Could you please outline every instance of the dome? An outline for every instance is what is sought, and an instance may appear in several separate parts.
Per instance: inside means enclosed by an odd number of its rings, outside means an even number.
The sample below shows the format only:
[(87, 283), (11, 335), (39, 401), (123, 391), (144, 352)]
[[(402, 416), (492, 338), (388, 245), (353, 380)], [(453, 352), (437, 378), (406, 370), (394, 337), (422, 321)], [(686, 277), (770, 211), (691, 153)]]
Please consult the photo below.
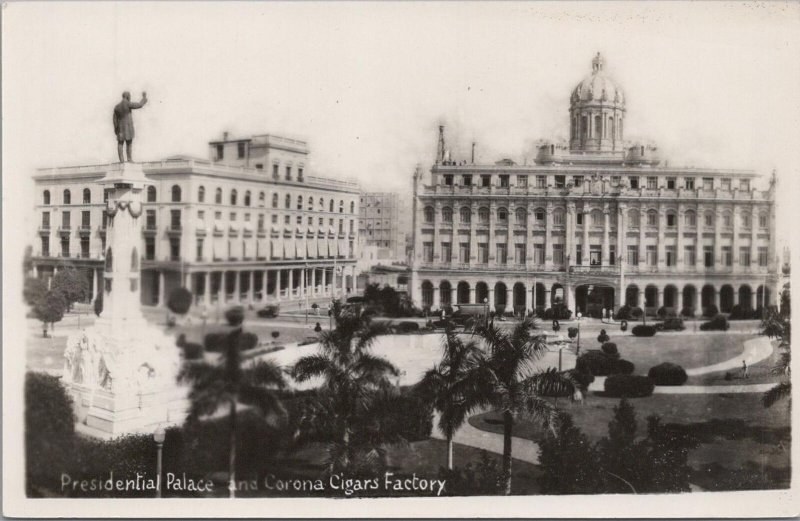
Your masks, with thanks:
[(592, 73), (581, 81), (573, 90), (571, 98), (572, 103), (596, 100), (624, 104), (625, 99), (622, 89), (604, 72), (604, 58), (598, 53), (592, 61)]

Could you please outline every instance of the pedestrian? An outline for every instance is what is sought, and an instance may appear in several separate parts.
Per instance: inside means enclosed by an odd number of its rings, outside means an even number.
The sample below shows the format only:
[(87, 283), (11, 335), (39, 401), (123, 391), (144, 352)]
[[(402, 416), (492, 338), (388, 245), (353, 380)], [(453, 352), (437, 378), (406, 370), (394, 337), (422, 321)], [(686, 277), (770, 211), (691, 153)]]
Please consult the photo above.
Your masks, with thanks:
[(748, 368), (745, 360), (743, 360), (742, 365), (742, 370), (743, 378), (747, 379), (748, 377)]

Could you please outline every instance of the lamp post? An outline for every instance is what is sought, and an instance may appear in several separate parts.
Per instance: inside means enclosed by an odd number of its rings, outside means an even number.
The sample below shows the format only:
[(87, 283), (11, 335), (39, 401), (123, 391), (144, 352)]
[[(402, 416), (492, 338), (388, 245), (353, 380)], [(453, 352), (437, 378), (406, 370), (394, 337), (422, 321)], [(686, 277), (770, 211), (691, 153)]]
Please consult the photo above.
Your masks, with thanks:
[(152, 436), (157, 445), (157, 466), (156, 470), (157, 474), (156, 491), (156, 497), (161, 499), (162, 495), (161, 479), (162, 477), (162, 460), (163, 444), (165, 440), (165, 430), (160, 424)]
[(204, 339), (205, 337), (206, 327), (208, 315), (207, 309), (204, 305), (201, 313), (202, 325), (202, 337), (200, 338)]
[(484, 298), (483, 303), (484, 301), (484, 311), (485, 327), (488, 327), (489, 322), (488, 309), (488, 298)]

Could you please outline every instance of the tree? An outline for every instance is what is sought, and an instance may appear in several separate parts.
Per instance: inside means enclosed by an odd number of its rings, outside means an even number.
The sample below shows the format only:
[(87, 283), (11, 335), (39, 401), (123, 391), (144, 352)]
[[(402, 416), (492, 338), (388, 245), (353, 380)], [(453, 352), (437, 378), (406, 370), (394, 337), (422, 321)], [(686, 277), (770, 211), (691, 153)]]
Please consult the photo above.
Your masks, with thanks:
[(56, 291), (62, 294), (66, 302), (67, 310), (71, 310), (73, 304), (78, 301), (85, 300), (90, 294), (89, 282), (85, 275), (84, 271), (69, 267), (58, 271), (53, 278), (51, 284), (51, 291)]
[(99, 317), (102, 314), (104, 302), (103, 299), (103, 291), (99, 291), (95, 298), (94, 307), (95, 314)]
[(635, 489), (633, 483), (639, 485), (643, 482), (644, 474), (642, 463), (647, 456), (643, 446), (635, 444), (637, 428), (635, 410), (624, 397), (614, 409), (614, 416), (608, 427), (608, 437), (602, 439), (598, 444), (601, 466), (607, 478), (609, 491), (618, 493), (639, 492), (639, 490)]
[(578, 384), (571, 375), (551, 370), (536, 372), (532, 364), (547, 351), (544, 335), (534, 335), (530, 332), (536, 327), (533, 319), (527, 318), (508, 331), (492, 324), (478, 327), (477, 333), (487, 345), (488, 355), (482, 355), (469, 376), (469, 392), (465, 395), (471, 409), (490, 406), (503, 415), (503, 460), (504, 494), (509, 495), (511, 491), (512, 438), (513, 426), (519, 417), (539, 422), (555, 431), (560, 419), (557, 408), (539, 394), (538, 389), (567, 388), (571, 398), (580, 393)]
[(62, 319), (66, 308), (66, 303), (63, 294), (57, 291), (50, 290), (36, 303), (33, 309), (35, 317), (43, 323), (43, 336), (47, 337), (47, 324), (54, 324)]
[(189, 311), (192, 303), (192, 295), (190, 291), (182, 287), (177, 287), (171, 291), (168, 299), (167, 306), (170, 311), (179, 315), (183, 315)]
[(241, 344), (242, 328), (238, 327), (230, 333), (224, 350), (216, 363), (209, 363), (203, 360), (187, 362), (179, 375), (179, 380), (191, 383), (192, 387), (189, 397), (191, 404), (188, 419), (191, 423), (202, 417), (211, 415), (221, 408), (228, 407), (229, 411), (229, 491), (230, 497), (235, 497), (235, 483), (237, 428), (237, 408), (239, 404), (256, 408), (267, 420), (276, 423), (286, 417), (286, 412), (277, 392), (286, 387), (282, 370), (270, 361), (259, 360), (244, 364), (242, 359)]
[(24, 300), (28, 305), (35, 306), (48, 290), (46, 281), (38, 278), (27, 277), (24, 282), (23, 295)]
[(539, 462), (542, 473), (538, 480), (544, 494), (587, 494), (600, 493), (604, 491), (604, 479), (599, 471), (599, 460), (597, 451), (588, 439), (573, 422), (571, 416), (562, 412), (556, 435), (549, 431), (541, 442)]
[(372, 436), (359, 426), (367, 424), (374, 412), (373, 405), (379, 392), (391, 385), (387, 376), (398, 376), (399, 370), (387, 360), (371, 353), (370, 348), (378, 337), (390, 331), (387, 324), (375, 323), (358, 311), (346, 311), (337, 303), (333, 306), (334, 329), (319, 333), (319, 353), (300, 358), (291, 370), (292, 377), (300, 383), (313, 378), (322, 378), (322, 384), (305, 404), (300, 423), (301, 441), (305, 439), (324, 439), (328, 444), (327, 472), (356, 471), (369, 468), (384, 453), (383, 440)]
[(447, 440), (447, 470), (453, 470), (453, 438), (455, 433), (465, 422), (471, 405), (465, 399), (467, 393), (464, 387), (469, 384), (468, 376), (475, 365), (481, 352), (476, 342), (470, 341), (465, 343), (455, 332), (454, 328), (448, 327), (442, 340), (443, 355), (441, 361), (433, 368), (428, 370), (418, 384), (416, 389), (419, 394), (433, 404), (433, 408), (439, 413), (439, 428)]
[[(791, 396), (790, 368), (791, 364), (791, 323), (790, 316), (783, 315), (783, 305), (780, 313), (768, 309), (761, 325), (761, 332), (769, 337), (778, 339), (781, 355), (779, 361), (772, 369), (772, 373), (780, 376), (783, 380), (763, 394), (762, 401), (765, 408), (770, 407), (780, 400)], [(788, 298), (785, 306), (789, 307)]]

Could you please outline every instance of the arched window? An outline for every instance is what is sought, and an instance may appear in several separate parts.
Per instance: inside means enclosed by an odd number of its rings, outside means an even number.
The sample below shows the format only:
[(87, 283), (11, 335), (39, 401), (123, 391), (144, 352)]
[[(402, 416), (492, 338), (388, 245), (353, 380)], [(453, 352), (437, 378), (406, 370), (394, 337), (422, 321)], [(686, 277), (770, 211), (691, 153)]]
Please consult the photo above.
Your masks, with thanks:
[(732, 227), (733, 222), (733, 218), (731, 212), (727, 212), (723, 214), (723, 226), (728, 227)]
[(139, 261), (137, 249), (135, 246), (132, 250), (131, 257), (131, 270), (134, 271), (138, 270), (138, 265)]
[(319, 211), (324, 211), (325, 206), (324, 203), (324, 198), (321, 197), (319, 200), (318, 205)]
[(545, 220), (546, 212), (544, 208), (537, 208), (534, 210), (534, 214), (535, 224), (540, 225), (544, 224)]
[(235, 206), (237, 203), (238, 194), (236, 189), (232, 189), (230, 193), (230, 205)]
[(339, 203), (339, 213), (344, 213), (344, 204), (343, 200), (340, 200)]
[(481, 207), (478, 211), (479, 223), (485, 224), (489, 222), (490, 211), (489, 208), (485, 207)]
[(173, 203), (177, 203), (181, 202), (181, 187), (177, 185), (172, 185), (172, 201)]
[(329, 212), (333, 212), (334, 210), (334, 201), (332, 198), (329, 203)]
[(650, 226), (657, 226), (658, 222), (658, 212), (654, 209), (652, 209), (647, 212), (647, 225)]
[(308, 204), (308, 210), (313, 210), (314, 200), (314, 198), (313, 197), (309, 197)]
[(525, 224), (527, 216), (527, 213), (525, 208), (519, 207), (515, 210), (515, 220), (517, 224)]
[(769, 218), (767, 213), (763, 213), (759, 214), (759, 227), (762, 228), (767, 228), (768, 226)]
[(502, 207), (497, 210), (497, 218), (499, 222), (504, 223), (508, 221), (508, 212), (506, 208)]
[(147, 187), (147, 202), (156, 202), (156, 188), (152, 185)]
[(222, 190), (221, 188), (217, 188), (215, 192), (215, 203), (218, 204), (222, 204)]
[(51, 201), (50, 198), (50, 194), (49, 190), (45, 190), (43, 193), (43, 204), (46, 205), (50, 205)]
[(741, 220), (743, 228), (749, 229), (752, 225), (752, 219), (750, 214), (748, 213), (743, 213), (741, 216)]
[(249, 190), (245, 192), (244, 201), (244, 205), (248, 207), (251, 206), (251, 193)]
[(91, 191), (88, 187), (83, 190), (83, 204), (90, 204), (91, 202)]
[(471, 211), (469, 207), (463, 206), (465, 207), (461, 207), (459, 214), (460, 221), (463, 223), (469, 223), (471, 220)]
[(695, 227), (697, 223), (696, 217), (696, 213), (692, 210), (688, 210), (685, 212), (684, 221), (685, 225), (691, 227)]
[(71, 204), (71, 195), (70, 190), (66, 189), (63, 192), (63, 205), (67, 205)]
[(671, 210), (666, 213), (666, 226), (669, 227), (673, 227), (677, 226), (677, 215), (675, 211)]
[(631, 209), (628, 213), (629, 226), (636, 227), (640, 227), (640, 215), (639, 211), (635, 209)]
[(302, 195), (298, 195), (297, 198), (297, 208), (298, 210), (302, 210), (303, 208), (303, 197)]
[(604, 214), (600, 210), (596, 209), (591, 212), (591, 226), (602, 226), (604, 223)]
[(354, 201), (351, 201), (350, 206), (350, 212), (351, 214), (355, 213), (355, 205)]
[(430, 206), (426, 206), (424, 209), (424, 222), (428, 223), (432, 223), (434, 220), (434, 208)]
[(556, 208), (553, 212), (553, 224), (559, 226), (563, 226), (565, 223), (565, 212), (563, 208)]
[(451, 223), (453, 219), (453, 213), (452, 208), (448, 207), (444, 207), (443, 209), (442, 207), (442, 218), (443, 222), (447, 223)]
[(594, 122), (594, 137), (598, 138), (602, 136), (601, 135), (602, 120), (600, 115), (595, 115)]
[(272, 198), (272, 208), (278, 208), (278, 205), (279, 197), (277, 193), (273, 193)]
[(266, 205), (265, 198), (265, 194), (263, 191), (259, 193), (259, 207), (263, 207)]
[(203, 203), (205, 198), (205, 190), (204, 186), (199, 186), (198, 191), (198, 202)]
[(290, 194), (286, 194), (285, 199), (285, 207), (286, 209), (290, 209), (291, 207), (291, 196)]
[(709, 210), (710, 211), (705, 212), (704, 217), (704, 224), (706, 227), (710, 227), (714, 226), (714, 212)]

